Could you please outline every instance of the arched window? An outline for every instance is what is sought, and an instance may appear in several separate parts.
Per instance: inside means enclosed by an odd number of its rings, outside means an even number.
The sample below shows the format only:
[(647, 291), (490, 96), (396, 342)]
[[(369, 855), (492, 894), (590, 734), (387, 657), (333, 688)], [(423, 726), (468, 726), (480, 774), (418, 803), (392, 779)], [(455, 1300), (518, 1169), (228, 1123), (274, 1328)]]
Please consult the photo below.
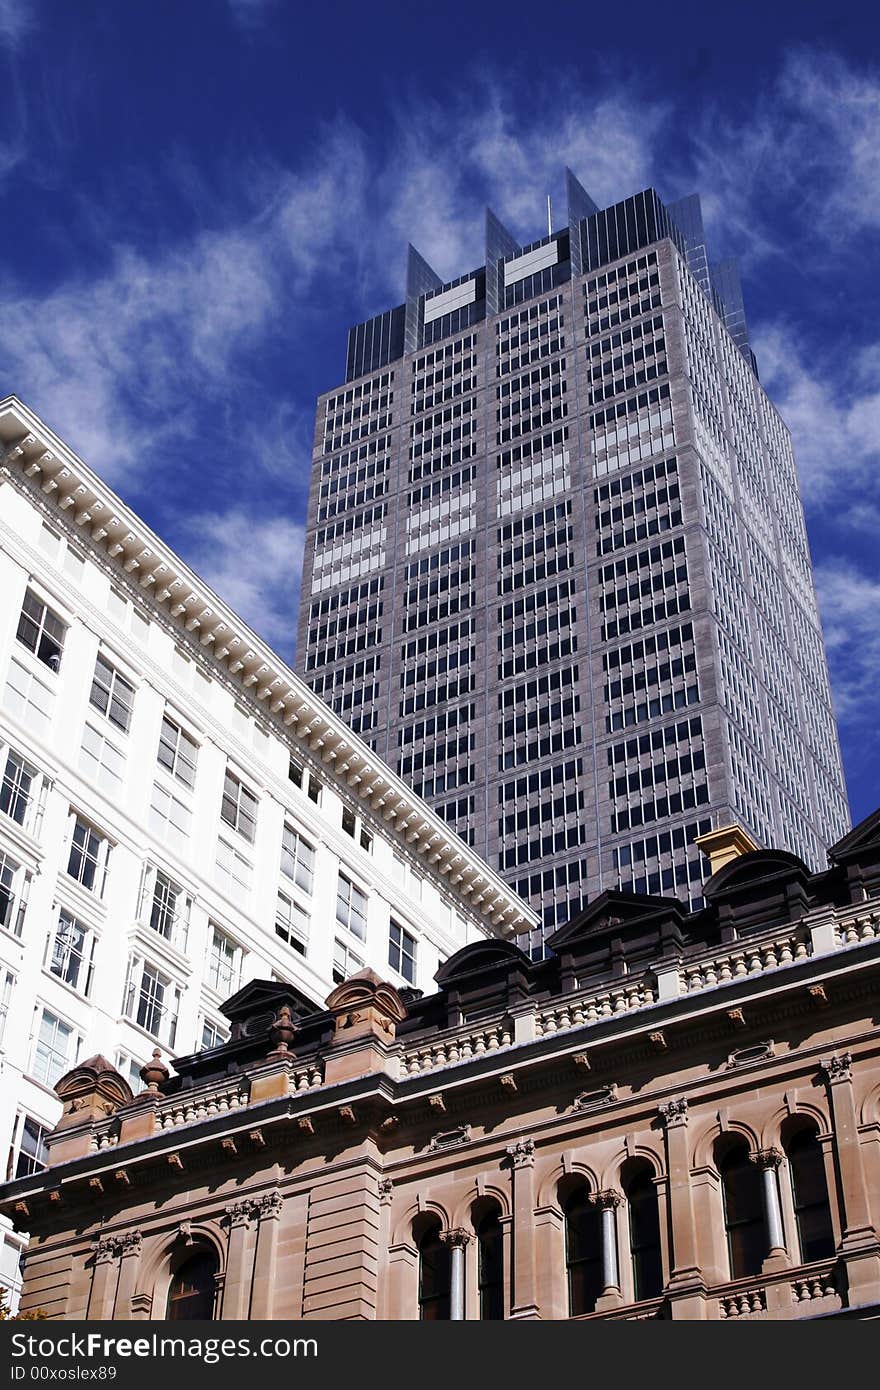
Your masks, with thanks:
[(737, 1279), (758, 1274), (769, 1248), (764, 1214), (760, 1171), (757, 1165), (751, 1161), (747, 1144), (743, 1141), (727, 1149), (719, 1165), (721, 1177), (725, 1220), (731, 1277)]
[(440, 1239), (441, 1225), (438, 1219), (430, 1222), (417, 1240), (419, 1255), (419, 1315), (421, 1320), (450, 1320), (451, 1265), (449, 1247)]
[(219, 1268), (219, 1262), (216, 1253), (208, 1249), (204, 1249), (184, 1260), (173, 1276), (169, 1289), (166, 1320), (214, 1320), (216, 1287), (216, 1278)]
[(498, 1208), (493, 1204), (476, 1222), (478, 1268), (479, 1314), (481, 1320), (502, 1320), (504, 1316), (503, 1232)]
[(575, 1316), (594, 1311), (597, 1299), (602, 1292), (601, 1227), (599, 1209), (589, 1199), (586, 1184), (580, 1184), (561, 1202), (565, 1218), (566, 1252), (570, 1315)]
[(835, 1246), (823, 1155), (815, 1130), (808, 1127), (797, 1131), (784, 1145), (789, 1165), (801, 1260), (805, 1263), (834, 1256)]
[(652, 1168), (641, 1163), (623, 1183), (627, 1204), (635, 1301), (659, 1297), (663, 1289), (663, 1275), (657, 1193)]

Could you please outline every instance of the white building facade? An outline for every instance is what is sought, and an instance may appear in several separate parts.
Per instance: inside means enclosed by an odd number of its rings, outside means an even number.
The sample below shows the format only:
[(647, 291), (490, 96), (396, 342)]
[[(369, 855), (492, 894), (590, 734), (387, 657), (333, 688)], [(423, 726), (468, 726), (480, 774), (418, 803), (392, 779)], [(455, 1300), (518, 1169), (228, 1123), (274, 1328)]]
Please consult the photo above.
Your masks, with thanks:
[[(535, 913), (415, 795), (27, 408), (12, 397), (0, 403), (0, 904), (0, 1139), (8, 1177), (25, 1175), (43, 1164), (43, 1138), (61, 1111), (52, 1085), (80, 1059), (102, 1052), (140, 1089), (137, 1072), (158, 1046), (165, 1060), (226, 1040), (222, 1001), (253, 978), (283, 978), (319, 1005), (337, 981), (367, 965), (402, 988), (432, 989), (433, 974), (447, 955), (483, 934), (513, 935), (535, 926)], [(0, 1258), (0, 1285), (16, 1290), (21, 1237), (6, 1231)]]

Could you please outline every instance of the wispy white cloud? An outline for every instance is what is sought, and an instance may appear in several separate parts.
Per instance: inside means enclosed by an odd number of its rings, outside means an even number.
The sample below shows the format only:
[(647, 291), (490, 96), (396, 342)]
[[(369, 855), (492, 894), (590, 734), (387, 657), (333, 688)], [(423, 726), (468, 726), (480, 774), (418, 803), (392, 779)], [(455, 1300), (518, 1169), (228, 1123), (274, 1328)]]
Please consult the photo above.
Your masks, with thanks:
[(183, 525), (188, 561), (206, 582), (257, 632), (284, 657), (290, 661), (294, 642), (298, 603), (298, 580), (301, 569), (304, 534), (302, 525), (280, 516), (268, 516), (242, 502), (228, 510), (206, 511), (188, 516)]
[(873, 492), (880, 465), (880, 389), (877, 372), (878, 345), (852, 350), (843, 360), (827, 346), (821, 354), (810, 353), (791, 324), (778, 324), (761, 328), (753, 343), (761, 368), (763, 383), (792, 432), (806, 504), (819, 506), (834, 496), (841, 521), (846, 507), (861, 508)]
[(36, 19), (34, 0), (0, 0), (0, 44), (13, 48), (17, 47), (29, 32), (35, 27)]
[(828, 245), (853, 244), (862, 229), (880, 227), (880, 72), (856, 69), (837, 54), (816, 48), (800, 48), (791, 53), (755, 105), (745, 114), (729, 116), (720, 102), (711, 103), (694, 133), (690, 157), (694, 184), (704, 192), (703, 209), (713, 234), (749, 262), (775, 255), (797, 254), (803, 262), (827, 254)]
[(816, 577), (836, 709), (840, 722), (852, 730), (868, 729), (876, 756), (876, 693), (880, 683), (880, 580), (866, 575), (846, 560), (834, 557), (817, 566)]

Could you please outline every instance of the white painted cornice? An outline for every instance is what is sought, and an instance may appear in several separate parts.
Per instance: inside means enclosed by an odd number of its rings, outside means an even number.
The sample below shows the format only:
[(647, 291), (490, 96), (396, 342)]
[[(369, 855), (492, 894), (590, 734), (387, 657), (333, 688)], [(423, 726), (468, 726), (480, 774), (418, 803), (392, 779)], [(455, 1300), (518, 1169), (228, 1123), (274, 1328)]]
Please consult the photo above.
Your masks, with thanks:
[(323, 761), (336, 784), (366, 804), (401, 834), (405, 842), (446, 880), (451, 890), (504, 936), (537, 926), (538, 918), (531, 908), (330, 709), (129, 507), (23, 403), (12, 395), (0, 401), (0, 444), (10, 480), (17, 473), (37, 484), (52, 504), (65, 512), (85, 550), (115, 561), (173, 623), (199, 642), (257, 706), (261, 717), (274, 725), (294, 752), (303, 746)]

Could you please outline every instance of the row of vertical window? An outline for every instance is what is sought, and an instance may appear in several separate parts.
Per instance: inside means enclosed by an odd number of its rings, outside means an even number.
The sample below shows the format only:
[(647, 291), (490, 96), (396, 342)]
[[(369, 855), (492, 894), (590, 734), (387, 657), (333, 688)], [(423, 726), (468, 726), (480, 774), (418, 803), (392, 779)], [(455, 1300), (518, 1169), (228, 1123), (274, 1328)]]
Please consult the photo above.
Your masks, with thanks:
[[(462, 363), (462, 371), (471, 369), (474, 374), (466, 376), (462, 375), (454, 377), (442, 375), (443, 384), (438, 383), (427, 389), (427, 382), (418, 383), (414, 378), (412, 385), (413, 398), (411, 404), (411, 415), (417, 415), (424, 411), (432, 410), (478, 389), (478, 380), (475, 372), (476, 358), (471, 356)], [(415, 394), (421, 388), (422, 394)]]
[(503, 745), (527, 731), (569, 719), (581, 711), (581, 698), (578, 692), (565, 697), (516, 714), (500, 722), (497, 726), (497, 734)]
[(319, 505), (317, 516), (317, 522), (323, 522), (355, 508), (361, 507), (388, 494), (388, 478), (380, 478), (373, 482), (356, 488), (347, 493), (341, 493)]
[(368, 460), (383, 457), (389, 453), (391, 448), (391, 435), (375, 436), (357, 447), (324, 459), (321, 465), (321, 479), (329, 479), (341, 474), (342, 470), (359, 470)]
[[(365, 624), (374, 622), (384, 614), (384, 601), (374, 601), (347, 608), (340, 612), (336, 609), (337, 616), (328, 619), (309, 630), (308, 639), (310, 644), (323, 642), (330, 638), (360, 629)], [(367, 589), (370, 586), (359, 586)]]

